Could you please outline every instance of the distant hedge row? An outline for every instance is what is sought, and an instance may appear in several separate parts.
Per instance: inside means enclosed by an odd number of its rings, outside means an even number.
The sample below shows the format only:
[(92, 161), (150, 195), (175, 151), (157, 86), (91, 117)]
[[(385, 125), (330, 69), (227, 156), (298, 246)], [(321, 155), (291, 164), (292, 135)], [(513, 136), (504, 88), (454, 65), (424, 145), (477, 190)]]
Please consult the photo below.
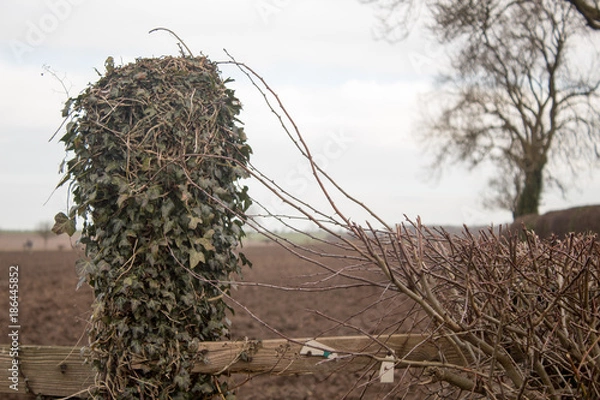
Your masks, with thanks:
[(520, 230), (524, 224), (527, 229), (533, 230), (539, 236), (543, 238), (550, 237), (553, 233), (559, 237), (566, 235), (572, 232), (579, 233), (595, 233), (600, 234), (600, 205), (590, 205), (555, 211), (552, 211), (542, 215), (531, 214), (516, 219), (510, 228), (516, 230)]

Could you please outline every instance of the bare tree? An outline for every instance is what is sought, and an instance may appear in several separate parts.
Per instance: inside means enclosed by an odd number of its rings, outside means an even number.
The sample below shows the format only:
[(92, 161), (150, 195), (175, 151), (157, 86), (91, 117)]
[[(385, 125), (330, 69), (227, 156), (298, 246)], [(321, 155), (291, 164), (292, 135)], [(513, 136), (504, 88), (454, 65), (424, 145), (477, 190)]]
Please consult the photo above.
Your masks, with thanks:
[[(445, 1), (441, 0), (429, 0), (425, 1), (405, 0), (358, 0), (364, 4), (370, 4), (375, 8), (378, 21), (378, 25), (376, 29), (376, 37), (392, 42), (394, 42), (404, 39), (410, 32), (419, 14), (422, 7), (435, 7), (442, 4), (452, 4), (457, 7), (462, 5), (469, 7), (477, 2), (467, 2), (456, 0)], [(571, 3), (577, 11), (585, 20), (590, 29), (596, 30), (600, 30), (600, 4), (598, 0), (565, 0), (565, 2)]]
[(577, 10), (585, 19), (587, 23), (590, 28), (596, 30), (600, 30), (600, 2), (597, 0), (593, 0), (589, 1), (585, 0), (566, 0), (575, 6)]
[[(491, 161), (498, 169), (500, 176), (511, 173), (508, 180), (494, 180), (496, 205), (509, 208), (515, 217), (537, 212), (545, 182), (553, 182), (563, 188), (562, 181), (551, 174), (550, 161), (561, 161), (572, 167), (574, 174), (580, 165), (579, 161), (597, 158), (596, 142), (600, 134), (597, 103), (600, 80), (577, 73), (569, 54), (570, 47), (581, 25), (572, 18), (572, 9), (567, 3), (542, 0), (525, 2), (485, 1), (472, 6), (457, 8), (452, 5), (439, 4), (434, 8), (436, 32), (444, 42), (459, 43), (459, 50), (451, 57), (455, 74), (446, 77), (448, 96), (439, 116), (429, 127), (429, 136), (436, 146), (436, 166), (445, 162), (464, 161), (475, 167), (485, 161)], [(506, 193), (512, 194), (507, 205)]]
[(36, 229), (36, 233), (43, 239), (44, 243), (44, 248), (47, 249), (47, 244), (50, 237), (54, 235), (52, 229), (53, 224), (49, 222), (45, 221), (38, 224)]
[(452, 73), (441, 78), (445, 95), (440, 101), (441, 112), (428, 120), (426, 140), (435, 155), (434, 166), (438, 167), (457, 162), (467, 162), (472, 168), (490, 161), (497, 169), (497, 174), (490, 182), (492, 194), (485, 204), (510, 209), (514, 217), (537, 212), (544, 184), (553, 183), (563, 190), (566, 186), (551, 169), (553, 161), (570, 166), (573, 173), (599, 156), (596, 141), (600, 138), (598, 112), (598, 78), (578, 72), (570, 52), (583, 27), (570, 3), (545, 0), (514, 2), (502, 0), (487, 0), (479, 2), (437, 1), (429, 3), (435, 21), (431, 28), (443, 43), (454, 49), (451, 57)]

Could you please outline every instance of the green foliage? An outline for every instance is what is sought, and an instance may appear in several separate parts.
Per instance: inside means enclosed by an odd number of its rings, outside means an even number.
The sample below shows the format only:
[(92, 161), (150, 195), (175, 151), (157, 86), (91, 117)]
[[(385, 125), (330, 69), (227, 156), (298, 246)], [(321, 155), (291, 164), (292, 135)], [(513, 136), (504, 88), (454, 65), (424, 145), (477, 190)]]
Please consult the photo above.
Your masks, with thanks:
[(55, 231), (72, 234), (76, 217), (83, 220), (82, 242), (86, 247), (86, 259), (76, 264), (81, 278), (92, 286), (96, 297), (89, 332), (91, 361), (98, 372), (98, 398), (194, 399), (229, 396), (226, 384), (215, 377), (194, 375), (191, 370), (193, 364), (202, 360), (197, 342), (219, 340), (228, 335), (227, 307), (220, 296), (231, 287), (225, 282), (248, 261), (234, 251), (244, 234), (242, 229), (244, 213), (251, 203), (246, 187), (238, 181), (247, 176), (246, 167), (251, 151), (237, 117), (242, 107), (213, 63), (203, 57), (166, 57), (155, 59), (141, 59), (119, 68), (107, 59), (105, 75), (76, 98), (69, 100), (62, 114), (71, 118), (62, 140), (71, 158), (66, 163), (66, 174), (60, 185), (69, 181), (75, 205), (69, 215), (57, 214)]

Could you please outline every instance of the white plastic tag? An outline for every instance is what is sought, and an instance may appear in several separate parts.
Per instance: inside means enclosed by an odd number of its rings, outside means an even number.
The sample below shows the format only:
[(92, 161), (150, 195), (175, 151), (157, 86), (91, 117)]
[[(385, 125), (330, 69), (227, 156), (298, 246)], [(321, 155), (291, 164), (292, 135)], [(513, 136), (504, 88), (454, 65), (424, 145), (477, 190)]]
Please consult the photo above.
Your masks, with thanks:
[(306, 342), (302, 348), (300, 352), (301, 355), (316, 356), (320, 356), (329, 359), (333, 359), (338, 357), (338, 356), (334, 349), (328, 346), (322, 344), (315, 340), (311, 340)]
[(393, 383), (394, 379), (394, 355), (390, 353), (381, 364), (379, 375), (381, 383)]

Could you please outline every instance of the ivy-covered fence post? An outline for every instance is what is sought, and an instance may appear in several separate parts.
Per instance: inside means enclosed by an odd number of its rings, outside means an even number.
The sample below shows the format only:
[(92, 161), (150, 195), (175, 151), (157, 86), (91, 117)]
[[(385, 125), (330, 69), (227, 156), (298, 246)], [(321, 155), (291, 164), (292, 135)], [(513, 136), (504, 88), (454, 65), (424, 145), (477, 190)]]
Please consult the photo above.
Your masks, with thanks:
[(78, 96), (68, 101), (63, 114), (70, 119), (62, 139), (67, 149), (66, 172), (59, 186), (69, 182), (74, 205), (67, 214), (59, 213), (54, 231), (73, 233), (76, 217), (82, 220), (82, 238), (87, 258), (77, 263), (81, 278), (94, 288), (95, 298), (89, 331), (89, 358), (97, 372), (96, 398), (142, 399), (172, 399), (231, 398), (226, 383), (215, 377), (191, 374), (193, 363), (203, 362), (197, 343), (222, 339), (228, 335), (227, 307), (222, 295), (229, 290), (230, 277), (249, 262), (235, 251), (243, 235), (244, 213), (250, 204), (247, 188), (238, 181), (247, 176), (245, 170), (251, 151), (237, 117), (242, 106), (220, 76), (216, 64), (204, 57), (165, 57), (144, 59), (116, 68), (111, 58), (107, 59), (105, 75)]

